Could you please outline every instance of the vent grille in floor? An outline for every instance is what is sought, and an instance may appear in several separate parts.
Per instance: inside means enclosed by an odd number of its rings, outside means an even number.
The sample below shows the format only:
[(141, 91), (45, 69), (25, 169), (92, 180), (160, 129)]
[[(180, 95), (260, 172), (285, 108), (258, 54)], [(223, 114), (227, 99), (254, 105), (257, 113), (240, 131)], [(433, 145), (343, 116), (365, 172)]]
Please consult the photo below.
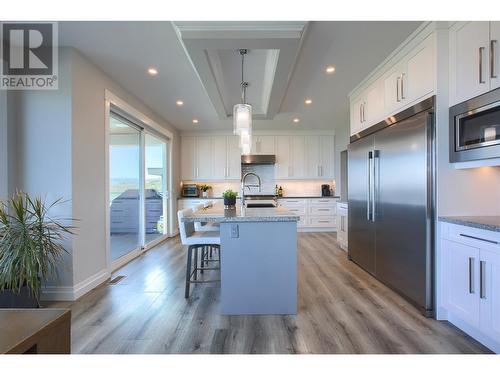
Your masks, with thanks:
[(115, 285), (116, 284), (123, 280), (126, 276), (118, 276), (114, 277), (111, 281), (110, 279), (109, 284)]

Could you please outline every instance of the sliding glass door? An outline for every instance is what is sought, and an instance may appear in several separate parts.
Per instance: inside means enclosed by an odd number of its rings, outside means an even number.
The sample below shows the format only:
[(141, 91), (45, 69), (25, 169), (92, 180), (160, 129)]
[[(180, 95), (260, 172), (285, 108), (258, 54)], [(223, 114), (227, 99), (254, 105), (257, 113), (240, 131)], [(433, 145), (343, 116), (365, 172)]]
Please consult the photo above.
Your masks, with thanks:
[(109, 126), (109, 221), (110, 251), (112, 268), (118, 267), (145, 249), (167, 236), (168, 229), (167, 150), (168, 145), (167, 140), (158, 134), (119, 114), (111, 112)]
[(145, 240), (146, 244), (163, 237), (166, 233), (167, 225), (167, 201), (166, 154), (166, 141), (147, 133), (145, 135)]
[(110, 119), (109, 146), (109, 172), (110, 216), (110, 232), (111, 260), (115, 261), (133, 251), (137, 251), (142, 246), (140, 225), (141, 205), (141, 134), (140, 130), (117, 116), (112, 115)]

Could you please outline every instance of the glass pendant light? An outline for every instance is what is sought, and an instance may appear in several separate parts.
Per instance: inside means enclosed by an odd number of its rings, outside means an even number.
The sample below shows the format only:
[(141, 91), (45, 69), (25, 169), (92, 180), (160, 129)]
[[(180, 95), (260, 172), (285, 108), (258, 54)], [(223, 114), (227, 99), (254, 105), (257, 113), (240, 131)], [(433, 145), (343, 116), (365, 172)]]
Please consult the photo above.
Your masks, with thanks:
[(246, 103), (246, 89), (249, 83), (244, 81), (244, 58), (247, 53), (247, 49), (240, 49), (239, 52), (241, 56), (241, 83), (242, 93), (241, 98), (242, 104), (236, 104), (233, 108), (233, 122), (234, 134), (239, 135), (240, 137), (240, 148), (242, 148), (243, 154), (249, 154), (251, 150), (252, 119), (252, 106)]

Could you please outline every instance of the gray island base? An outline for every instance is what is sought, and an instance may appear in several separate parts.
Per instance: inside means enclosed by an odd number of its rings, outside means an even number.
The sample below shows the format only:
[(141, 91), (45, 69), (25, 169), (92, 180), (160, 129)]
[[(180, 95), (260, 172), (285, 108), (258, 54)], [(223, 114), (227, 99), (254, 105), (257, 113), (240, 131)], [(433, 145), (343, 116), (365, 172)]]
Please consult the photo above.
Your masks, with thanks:
[(282, 207), (272, 208), (238, 208), (234, 210), (224, 210), (222, 204), (218, 204), (196, 212), (191, 216), (184, 217), (184, 221), (191, 222), (219, 222), (221, 239), (221, 296), (220, 313), (226, 315), (294, 315), (297, 311), (297, 222), (299, 217)]

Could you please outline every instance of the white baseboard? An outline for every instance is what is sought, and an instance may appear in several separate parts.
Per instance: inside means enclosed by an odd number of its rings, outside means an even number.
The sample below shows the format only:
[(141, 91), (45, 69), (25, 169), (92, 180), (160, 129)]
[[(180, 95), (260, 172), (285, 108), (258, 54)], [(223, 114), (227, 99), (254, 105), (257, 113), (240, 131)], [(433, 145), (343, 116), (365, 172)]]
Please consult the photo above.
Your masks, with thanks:
[(74, 286), (74, 300), (79, 298), (93, 289), (103, 283), (111, 277), (111, 274), (105, 269), (79, 283)]
[(47, 286), (42, 288), (41, 296), (41, 300), (46, 301), (74, 301), (101, 284), (110, 278), (110, 273), (106, 270), (102, 270), (72, 287), (70, 286)]

